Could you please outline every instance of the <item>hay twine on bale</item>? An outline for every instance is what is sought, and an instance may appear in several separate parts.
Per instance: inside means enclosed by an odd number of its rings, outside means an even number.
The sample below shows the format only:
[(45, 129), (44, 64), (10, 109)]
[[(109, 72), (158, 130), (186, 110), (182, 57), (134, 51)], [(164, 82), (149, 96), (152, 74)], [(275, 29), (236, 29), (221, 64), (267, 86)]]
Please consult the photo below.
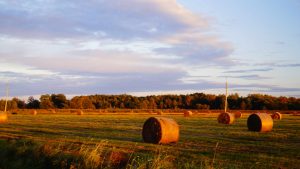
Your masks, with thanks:
[(272, 119), (277, 120), (281, 120), (282, 118), (282, 114), (278, 112), (276, 112), (271, 115)]
[(191, 111), (184, 111), (184, 117), (189, 117), (193, 115), (193, 112)]
[(169, 118), (161, 117), (150, 117), (150, 118), (146, 120), (143, 126), (142, 135), (144, 142), (148, 143), (161, 144), (165, 144), (178, 142), (179, 138), (179, 126), (175, 120)]
[(248, 117), (247, 122), (248, 129), (249, 131), (264, 132), (268, 132), (272, 130), (273, 126), (273, 120), (271, 116), (269, 114), (265, 113), (256, 113), (252, 114)]
[(235, 120), (235, 118), (234, 114), (226, 112), (222, 112), (224, 113), (220, 113), (218, 117), (218, 122), (224, 124), (233, 124)]
[(236, 119), (238, 118), (241, 118), (242, 117), (242, 113), (240, 112), (236, 112), (235, 111), (234, 116)]

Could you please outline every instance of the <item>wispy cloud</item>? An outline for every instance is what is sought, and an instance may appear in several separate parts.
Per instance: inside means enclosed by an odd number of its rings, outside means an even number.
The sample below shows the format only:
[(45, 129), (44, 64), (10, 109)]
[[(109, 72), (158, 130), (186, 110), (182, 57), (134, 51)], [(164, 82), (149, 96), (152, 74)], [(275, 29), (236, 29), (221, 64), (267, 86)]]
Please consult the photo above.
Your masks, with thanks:
[(282, 61), (281, 63), (275, 62), (269, 62), (257, 63), (255, 64), (261, 66), (265, 66), (274, 67), (272, 68), (277, 67), (300, 67), (300, 63), (292, 63), (289, 61)]
[(268, 79), (271, 77), (264, 77), (254, 74), (249, 74), (251, 75), (247, 74), (249, 75), (245, 75), (231, 76), (219, 76), (217, 77), (230, 78), (244, 79), (251, 80), (257, 80)]
[(274, 66), (281, 67), (300, 67), (300, 63), (291, 63), (287, 64), (277, 64)]
[(259, 68), (257, 69), (251, 69), (237, 70), (231, 70), (225, 71), (222, 73), (244, 73), (259, 72), (265, 72), (273, 70), (273, 68)]

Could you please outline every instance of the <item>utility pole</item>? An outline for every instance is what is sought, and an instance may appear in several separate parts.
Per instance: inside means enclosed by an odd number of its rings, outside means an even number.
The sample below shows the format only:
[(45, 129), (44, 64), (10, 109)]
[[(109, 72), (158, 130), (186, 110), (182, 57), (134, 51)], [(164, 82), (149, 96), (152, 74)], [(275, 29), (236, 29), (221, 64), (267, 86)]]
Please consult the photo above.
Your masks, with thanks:
[(6, 89), (6, 94), (5, 107), (4, 113), (6, 113), (7, 109), (8, 98), (9, 92), (9, 86), (7, 82)]
[(225, 108), (224, 106), (225, 112), (227, 112), (228, 102), (227, 103), (228, 93), (228, 88), (227, 77), (226, 80), (226, 89), (225, 102)]

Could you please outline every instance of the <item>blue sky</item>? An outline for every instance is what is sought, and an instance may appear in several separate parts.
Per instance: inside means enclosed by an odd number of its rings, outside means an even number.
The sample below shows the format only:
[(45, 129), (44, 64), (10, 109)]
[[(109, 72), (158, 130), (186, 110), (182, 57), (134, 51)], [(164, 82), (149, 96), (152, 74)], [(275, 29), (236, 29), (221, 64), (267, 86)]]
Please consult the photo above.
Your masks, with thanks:
[(5, 83), (9, 83), (11, 96), (21, 96), (38, 95), (48, 93), (64, 93), (68, 95), (105, 94), (133, 94), (138, 95), (161, 94), (181, 94), (197, 92), (216, 93), (224, 93), (225, 79), (228, 78), (231, 94), (236, 92), (242, 95), (257, 93), (300, 97), (300, 79), (298, 73), (300, 69), (300, 1), (296, 0), (245, 0), (241, 1), (233, 0), (222, 1), (212, 0), (133, 0), (111, 1), (100, 0), (90, 1), (76, 0), (72, 1), (44, 0), (23, 1), (19, 0), (10, 1), (0, 0), (0, 94), (4, 95)]

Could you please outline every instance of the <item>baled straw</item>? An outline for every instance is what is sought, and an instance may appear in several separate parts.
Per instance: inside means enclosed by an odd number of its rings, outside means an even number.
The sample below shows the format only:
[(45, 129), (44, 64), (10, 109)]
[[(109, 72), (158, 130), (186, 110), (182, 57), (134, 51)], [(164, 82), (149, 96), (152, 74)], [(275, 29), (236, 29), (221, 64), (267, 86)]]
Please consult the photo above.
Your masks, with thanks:
[(7, 121), (8, 119), (7, 113), (1, 112), (0, 113), (0, 123), (3, 123)]
[(157, 112), (157, 115), (163, 115), (163, 111), (161, 110)]
[(161, 144), (165, 144), (169, 143), (178, 142), (179, 138), (179, 126), (176, 122), (175, 120), (169, 118), (161, 117), (149, 117), (151, 118), (147, 119), (143, 126), (142, 136), (144, 141), (148, 143)]
[(265, 132), (271, 131), (273, 127), (273, 120), (269, 114), (265, 113), (253, 113), (255, 114), (251, 114), (248, 118), (247, 123), (248, 128), (250, 131)]
[(271, 115), (272, 119), (281, 120), (282, 118), (282, 114), (278, 112), (276, 112)]
[(226, 112), (222, 112), (224, 113), (220, 113), (218, 117), (218, 122), (224, 124), (233, 124), (235, 120), (235, 118), (234, 114)]
[(192, 111), (184, 111), (184, 117), (189, 117), (193, 115)]
[(37, 110), (34, 110), (30, 113), (32, 113), (32, 115), (37, 115)]
[(240, 112), (235, 112), (234, 115), (236, 119), (239, 118), (243, 117), (242, 116), (242, 113)]
[(78, 110), (80, 111), (77, 111), (77, 115), (83, 115), (84, 114), (82, 110)]

